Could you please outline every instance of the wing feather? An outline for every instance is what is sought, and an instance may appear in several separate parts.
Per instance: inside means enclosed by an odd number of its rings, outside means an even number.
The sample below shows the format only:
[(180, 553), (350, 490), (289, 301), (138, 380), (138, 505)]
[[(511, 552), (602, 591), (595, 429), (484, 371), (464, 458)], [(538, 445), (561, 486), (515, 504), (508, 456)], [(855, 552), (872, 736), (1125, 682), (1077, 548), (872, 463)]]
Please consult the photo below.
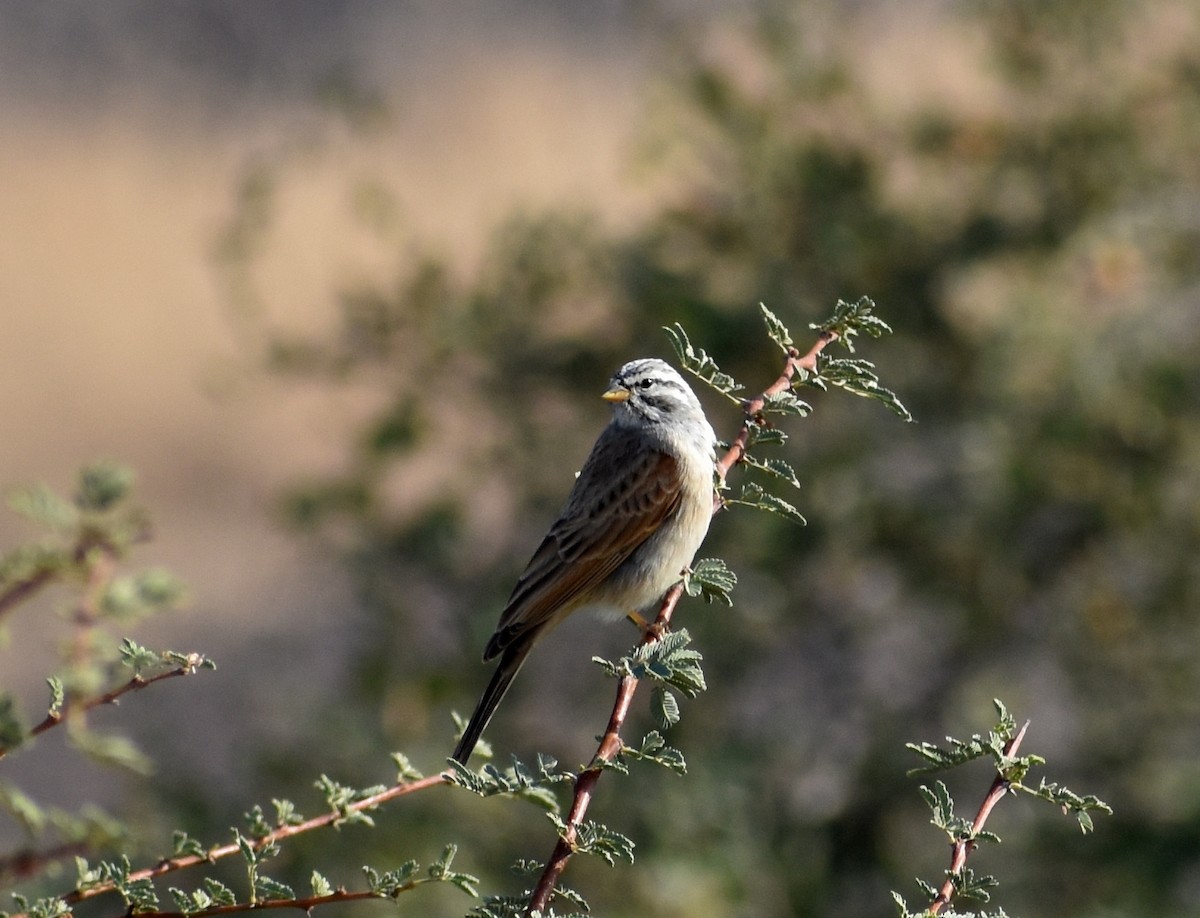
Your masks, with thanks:
[(635, 448), (630, 433), (611, 426), (601, 435), (580, 474), (561, 514), (529, 562), (500, 617), (499, 624), (483, 655), (487, 661), (522, 637), (553, 622), (558, 612), (586, 601), (592, 592), (614, 571), (680, 506), (682, 483), (678, 461), (668, 453)]

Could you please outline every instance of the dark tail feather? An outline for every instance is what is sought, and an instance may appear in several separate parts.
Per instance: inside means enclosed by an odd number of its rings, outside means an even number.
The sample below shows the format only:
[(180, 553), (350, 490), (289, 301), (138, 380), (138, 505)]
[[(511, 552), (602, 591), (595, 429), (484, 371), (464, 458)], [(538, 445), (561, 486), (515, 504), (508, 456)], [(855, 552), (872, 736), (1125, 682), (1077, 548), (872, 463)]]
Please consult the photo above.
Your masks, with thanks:
[(531, 647), (530, 643), (524, 643), (520, 646), (510, 647), (505, 651), (498, 666), (477, 705), (452, 756), (458, 762), (465, 765), (494, 712), (506, 693), (525, 660)]

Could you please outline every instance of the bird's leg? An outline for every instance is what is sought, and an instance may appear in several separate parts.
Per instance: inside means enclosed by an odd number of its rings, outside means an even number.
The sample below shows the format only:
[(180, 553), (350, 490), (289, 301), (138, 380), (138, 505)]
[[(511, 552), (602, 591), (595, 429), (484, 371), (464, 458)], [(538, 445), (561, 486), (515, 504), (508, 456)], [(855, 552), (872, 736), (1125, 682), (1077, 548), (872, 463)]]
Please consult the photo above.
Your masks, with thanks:
[(648, 622), (637, 610), (632, 610), (628, 612), (626, 617), (642, 632), (644, 636), (661, 639), (665, 631), (665, 626), (657, 622)]

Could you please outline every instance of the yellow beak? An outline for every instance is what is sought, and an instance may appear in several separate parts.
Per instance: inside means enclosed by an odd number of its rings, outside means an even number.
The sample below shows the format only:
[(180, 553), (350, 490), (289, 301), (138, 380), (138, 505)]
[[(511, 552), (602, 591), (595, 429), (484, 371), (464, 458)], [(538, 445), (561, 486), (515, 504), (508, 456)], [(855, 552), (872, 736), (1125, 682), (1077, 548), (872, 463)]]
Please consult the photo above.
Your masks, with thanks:
[(601, 397), (605, 400), (611, 402), (623, 402), (629, 399), (631, 393), (627, 389), (620, 387), (615, 387), (605, 392)]

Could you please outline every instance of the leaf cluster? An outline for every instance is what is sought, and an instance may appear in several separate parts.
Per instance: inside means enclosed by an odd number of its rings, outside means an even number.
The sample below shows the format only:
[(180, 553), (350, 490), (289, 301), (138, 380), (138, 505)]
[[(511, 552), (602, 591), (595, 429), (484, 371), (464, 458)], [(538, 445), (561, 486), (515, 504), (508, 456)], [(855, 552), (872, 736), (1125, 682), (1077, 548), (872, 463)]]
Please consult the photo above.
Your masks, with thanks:
[(573, 782), (575, 777), (572, 773), (558, 769), (558, 762), (553, 758), (538, 752), (536, 764), (532, 769), (514, 755), (510, 767), (503, 770), (488, 762), (477, 772), (451, 758), (447, 760), (450, 766), (448, 781), (482, 797), (505, 795), (527, 800), (553, 813), (559, 812), (559, 802), (550, 788), (554, 785)]
[[(905, 746), (929, 764), (908, 771), (910, 776), (962, 767), (976, 760), (990, 757), (995, 774), (991, 797), (997, 789), (1009, 794), (1023, 791), (1037, 798), (1049, 801), (1074, 814), (1085, 834), (1093, 828), (1089, 811), (1113, 812), (1109, 806), (1092, 795), (1084, 797), (1043, 779), (1036, 790), (1026, 787), (1022, 782), (1031, 768), (1046, 764), (1040, 755), (1014, 755), (1026, 728), (1018, 732), (1015, 721), (1001, 700), (993, 699), (999, 722), (985, 734), (974, 734), (966, 741), (947, 736), (945, 747), (923, 742)], [(932, 787), (921, 786), (919, 790), (931, 813), (931, 823), (946, 835), (954, 852), (962, 854), (957, 868), (945, 872), (949, 886), (940, 890), (930, 883), (916, 879), (923, 895), (932, 903), (945, 903), (949, 898), (958, 897), (988, 903), (999, 881), (993, 876), (978, 874), (966, 865), (966, 858), (980, 842), (1000, 843), (999, 836), (983, 827), (991, 806), (987, 801), (972, 819), (955, 814), (955, 804), (945, 783), (938, 779)], [(931, 912), (911, 912), (900, 895), (892, 892), (900, 918), (916, 918)], [(1003, 910), (992, 913), (978, 913), (977, 918), (1004, 918)], [(948, 916), (956, 913), (940, 912)]]

